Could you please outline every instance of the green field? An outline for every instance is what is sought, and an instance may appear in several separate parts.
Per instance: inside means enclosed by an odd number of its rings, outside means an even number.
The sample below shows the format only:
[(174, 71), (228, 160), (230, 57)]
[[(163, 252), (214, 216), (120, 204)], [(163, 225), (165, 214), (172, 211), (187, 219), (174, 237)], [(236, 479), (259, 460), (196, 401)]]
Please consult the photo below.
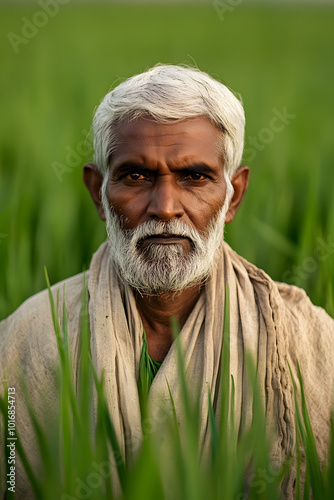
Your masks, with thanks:
[[(43, 268), (46, 264), (52, 283), (87, 269), (92, 254), (105, 237), (105, 232), (81, 179), (81, 166), (92, 157), (89, 134), (94, 109), (106, 92), (117, 82), (158, 62), (195, 64), (242, 95), (247, 117), (245, 162), (251, 167), (251, 180), (249, 190), (239, 214), (227, 232), (227, 240), (239, 253), (267, 271), (275, 279), (303, 286), (316, 304), (324, 306), (333, 316), (334, 236), (334, 153), (332, 124), (334, 65), (333, 8), (239, 6), (227, 11), (222, 20), (213, 4), (202, 6), (132, 6), (72, 5), (59, 5), (59, 13), (49, 16), (43, 26), (34, 29), (34, 24), (43, 23), (40, 6), (1, 6), (1, 67), (0, 93), (1, 105), (0, 149), (0, 319), (4, 318), (29, 296), (45, 287)], [(67, 170), (61, 176), (59, 168)], [(281, 121), (273, 120), (283, 114)]]

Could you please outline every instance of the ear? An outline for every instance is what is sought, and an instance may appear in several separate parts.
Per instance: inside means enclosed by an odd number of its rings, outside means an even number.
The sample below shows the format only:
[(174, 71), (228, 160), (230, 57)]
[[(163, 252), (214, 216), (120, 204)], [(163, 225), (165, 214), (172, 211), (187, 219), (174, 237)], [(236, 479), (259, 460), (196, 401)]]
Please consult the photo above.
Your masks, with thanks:
[(105, 222), (105, 215), (102, 204), (101, 197), (101, 188), (103, 181), (103, 176), (95, 164), (91, 163), (86, 163), (83, 168), (83, 180), (86, 186), (90, 193), (100, 218)]
[(241, 204), (248, 187), (249, 177), (249, 168), (246, 166), (240, 166), (236, 171), (232, 177), (231, 182), (234, 189), (234, 193), (232, 197), (230, 202), (228, 211), (225, 219), (225, 223), (229, 223), (233, 220), (235, 215)]

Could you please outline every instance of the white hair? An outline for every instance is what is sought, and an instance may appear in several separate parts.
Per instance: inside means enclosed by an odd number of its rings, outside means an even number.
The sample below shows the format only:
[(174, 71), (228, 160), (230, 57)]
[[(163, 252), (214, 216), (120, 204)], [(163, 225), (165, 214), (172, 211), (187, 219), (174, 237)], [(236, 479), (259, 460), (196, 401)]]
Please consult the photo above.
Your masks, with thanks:
[(95, 161), (98, 168), (103, 175), (108, 174), (110, 157), (117, 147), (118, 141), (116, 126), (120, 121), (137, 119), (143, 116), (147, 116), (160, 123), (168, 123), (196, 117), (207, 117), (222, 132), (222, 141), (221, 148), (224, 160), (225, 171), (230, 179), (240, 164), (243, 152), (245, 119), (243, 107), (241, 103), (228, 88), (205, 73), (197, 69), (173, 65), (163, 65), (159, 64), (145, 72), (127, 79), (106, 95), (97, 109), (93, 120)]

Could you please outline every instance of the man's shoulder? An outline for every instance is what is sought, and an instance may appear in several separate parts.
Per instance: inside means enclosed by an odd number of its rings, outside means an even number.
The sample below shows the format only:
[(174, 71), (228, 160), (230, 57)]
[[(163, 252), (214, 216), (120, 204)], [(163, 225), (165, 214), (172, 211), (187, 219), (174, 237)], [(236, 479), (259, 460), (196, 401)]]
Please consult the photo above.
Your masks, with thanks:
[[(48, 289), (46, 289), (32, 296), (22, 303), (18, 309), (0, 323), (0, 349), (7, 353), (12, 349), (19, 349), (23, 352), (28, 346), (40, 346), (50, 341), (53, 345), (55, 337), (51, 309), (49, 293)], [(84, 279), (87, 281), (89, 276), (89, 272), (85, 272), (74, 276), (52, 285), (51, 290), (53, 300), (57, 308), (58, 317), (61, 321), (63, 314), (63, 303), (65, 303), (70, 337), (72, 332), (76, 332), (81, 310), (81, 301)]]
[[(89, 271), (78, 274), (63, 280), (55, 284), (50, 287), (54, 302), (62, 303), (65, 296), (66, 305), (70, 306), (77, 301), (81, 297), (84, 280), (87, 282), (89, 275)], [(26, 299), (9, 317), (0, 322), (0, 325), (9, 320), (21, 317), (23, 314), (25, 318), (32, 318), (37, 314), (48, 314), (50, 310), (50, 300), (49, 291), (47, 288)]]
[(268, 294), (274, 293), (278, 296), (281, 306), (285, 305), (287, 309), (297, 314), (300, 310), (313, 316), (326, 316), (334, 325), (334, 320), (329, 316), (323, 308), (313, 304), (304, 289), (286, 283), (275, 281), (262, 269), (253, 264), (233, 250), (229, 245), (225, 243), (225, 248), (232, 259), (232, 263), (236, 271), (238, 271), (237, 266), (241, 264), (246, 271), (250, 280), (255, 288), (257, 284), (264, 285)]
[(315, 439), (319, 457), (325, 457), (328, 449), (330, 413), (333, 408), (334, 398), (334, 372), (333, 368), (334, 350), (334, 319), (329, 316), (323, 308), (313, 304), (305, 291), (295, 286), (282, 283), (276, 283), (284, 305), (284, 319), (283, 326), (287, 342), (287, 357), (294, 379), (298, 386), (298, 373), (297, 364), (300, 368), (309, 415)]
[(287, 309), (290, 311), (291, 315), (300, 321), (312, 324), (317, 323), (318, 327), (325, 325), (332, 329), (332, 333), (334, 334), (334, 321), (323, 308), (312, 303), (312, 302), (305, 290), (293, 285), (279, 282), (275, 282), (279, 293)]
[[(285, 283), (275, 281), (263, 271), (239, 256), (238, 260), (246, 269), (257, 296), (267, 297), (275, 327), (286, 344), (287, 349), (286, 354), (293, 370), (297, 365), (298, 360), (305, 378), (305, 384), (311, 399), (317, 400), (317, 381), (323, 381), (324, 392), (328, 391), (323, 397), (323, 402), (327, 398), (327, 404), (329, 408), (334, 381), (333, 361), (334, 357), (334, 319), (320, 306), (313, 304), (304, 289)], [(295, 369), (295, 379), (297, 373)]]
[(318, 405), (320, 396), (318, 384), (322, 384), (324, 393), (321, 397), (329, 409), (333, 405), (332, 397), (334, 386), (334, 373), (333, 369), (334, 349), (334, 319), (321, 307), (314, 305), (304, 290), (292, 285), (276, 283), (283, 305), (283, 327), (286, 335), (288, 350), (288, 358), (294, 372), (295, 380), (297, 376), (296, 367), (298, 362), (301, 368), (310, 403), (312, 399)]

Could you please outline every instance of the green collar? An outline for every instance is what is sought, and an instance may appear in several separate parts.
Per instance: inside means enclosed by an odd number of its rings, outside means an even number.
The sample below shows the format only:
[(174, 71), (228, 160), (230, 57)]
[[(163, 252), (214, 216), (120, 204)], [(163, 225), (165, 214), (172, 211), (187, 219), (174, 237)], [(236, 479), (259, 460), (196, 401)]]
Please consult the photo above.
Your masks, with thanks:
[(146, 406), (149, 391), (151, 387), (153, 380), (160, 367), (163, 362), (155, 361), (149, 356), (146, 335), (143, 329), (143, 344), (139, 364), (138, 390), (141, 406), (141, 408), (144, 403)]

